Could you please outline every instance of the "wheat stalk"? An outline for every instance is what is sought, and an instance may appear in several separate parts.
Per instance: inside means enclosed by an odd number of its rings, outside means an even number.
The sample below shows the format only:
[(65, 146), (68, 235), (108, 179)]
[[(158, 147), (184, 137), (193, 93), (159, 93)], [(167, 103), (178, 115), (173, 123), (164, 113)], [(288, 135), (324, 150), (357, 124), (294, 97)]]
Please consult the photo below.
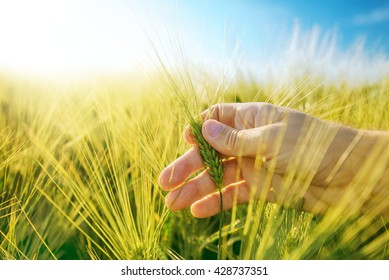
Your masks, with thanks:
[(218, 257), (219, 261), (222, 257), (222, 238), (223, 216), (223, 197), (222, 193), (223, 171), (222, 160), (220, 155), (204, 138), (202, 134), (202, 126), (203, 122), (199, 121), (191, 120), (190, 124), (194, 137), (194, 138), (198, 145), (200, 154), (204, 164), (211, 178), (216, 185), (219, 193), (220, 198), (219, 221), (219, 226)]

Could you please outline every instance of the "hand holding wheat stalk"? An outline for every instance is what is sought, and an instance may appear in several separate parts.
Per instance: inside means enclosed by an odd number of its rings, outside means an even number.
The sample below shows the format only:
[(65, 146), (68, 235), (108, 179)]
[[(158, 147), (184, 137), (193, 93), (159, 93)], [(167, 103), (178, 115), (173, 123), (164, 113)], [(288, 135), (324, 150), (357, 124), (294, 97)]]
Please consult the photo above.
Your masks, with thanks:
[[(388, 216), (387, 204), (388, 199), (384, 194), (388, 169), (385, 163), (375, 179), (381, 184), (373, 184), (367, 189), (367, 184), (362, 182), (359, 174), (360, 170), (371, 168), (370, 163), (375, 162), (370, 158), (378, 157), (382, 161), (389, 160), (387, 146), (389, 142), (388, 134), (356, 129), (320, 120), (295, 110), (264, 103), (242, 103), (238, 104), (218, 104), (202, 126), (198, 123), (192, 131), (193, 139), (185, 138), (188, 143), (201, 142), (198, 149), (203, 150), (202, 160), (196, 156), (193, 150), (183, 155), (175, 161), (174, 165), (177, 171), (174, 175), (176, 186), (180, 185), (181, 189), (172, 191), (170, 197), (176, 197), (177, 211), (192, 204), (192, 213), (197, 217), (208, 217), (219, 213), (221, 209), (216, 207), (219, 201), (210, 186), (210, 180), (201, 175), (187, 182), (183, 181), (199, 169), (201, 161), (207, 162), (207, 158), (217, 158), (205, 147), (212, 147), (229, 159), (223, 163), (224, 167), (223, 193), (224, 199), (223, 209), (233, 208), (235, 204), (248, 203), (254, 198), (283, 205), (288, 207), (299, 206), (304, 200), (303, 210), (316, 213), (324, 213), (331, 208), (351, 209), (355, 212), (374, 207), (374, 212)], [(206, 165), (209, 175), (216, 184), (218, 171), (207, 166), (218, 165), (210, 160)], [(172, 172), (171, 167), (162, 172), (162, 177)], [(354, 162), (359, 162), (361, 167), (357, 169)], [(358, 194), (358, 200), (349, 197)], [(197, 139), (196, 136), (203, 136), (205, 140)], [(349, 182), (357, 182), (350, 188)]]

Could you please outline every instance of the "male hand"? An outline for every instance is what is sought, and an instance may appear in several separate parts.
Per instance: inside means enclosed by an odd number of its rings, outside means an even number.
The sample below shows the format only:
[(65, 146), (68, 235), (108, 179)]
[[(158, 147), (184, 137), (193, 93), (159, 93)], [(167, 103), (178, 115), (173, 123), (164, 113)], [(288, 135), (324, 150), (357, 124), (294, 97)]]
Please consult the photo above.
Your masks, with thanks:
[[(354, 177), (358, 171), (358, 167), (371, 149), (375, 141), (375, 134), (323, 121), (298, 111), (265, 103), (241, 103), (237, 104), (218, 104), (203, 112), (202, 116), (205, 121), (202, 128), (202, 133), (207, 142), (219, 152), (224, 159), (223, 202), (224, 209), (229, 209), (236, 203), (246, 203), (255, 198), (290, 206), (294, 202), (304, 199), (303, 209), (318, 213), (323, 212), (336, 203), (343, 194), (347, 185)], [(172, 210), (178, 210), (191, 206), (191, 212), (196, 217), (208, 217), (219, 213), (219, 195), (215, 186), (206, 169), (190, 180), (191, 175), (205, 168), (196, 146), (194, 146), (162, 171), (159, 178), (160, 186), (169, 192), (166, 197), (167, 206)], [(196, 144), (188, 126), (183, 136), (188, 144)]]

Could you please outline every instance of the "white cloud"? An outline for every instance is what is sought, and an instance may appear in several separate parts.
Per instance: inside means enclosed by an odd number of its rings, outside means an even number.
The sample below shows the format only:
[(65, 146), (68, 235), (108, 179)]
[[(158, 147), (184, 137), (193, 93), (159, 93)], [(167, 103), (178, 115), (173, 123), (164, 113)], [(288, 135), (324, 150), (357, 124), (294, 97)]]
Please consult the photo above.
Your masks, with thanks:
[(364, 14), (357, 15), (353, 18), (352, 22), (356, 25), (362, 25), (373, 24), (382, 22), (387, 21), (389, 21), (389, 7), (385, 7), (383, 8), (374, 10), (368, 13)]

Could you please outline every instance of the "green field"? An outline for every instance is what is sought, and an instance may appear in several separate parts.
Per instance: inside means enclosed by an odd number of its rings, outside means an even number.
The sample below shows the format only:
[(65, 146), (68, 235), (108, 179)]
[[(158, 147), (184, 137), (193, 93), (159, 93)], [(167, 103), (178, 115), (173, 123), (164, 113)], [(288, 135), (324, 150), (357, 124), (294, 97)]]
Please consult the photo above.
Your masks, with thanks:
[[(132, 75), (120, 77), (102, 77), (82, 82), (54, 83), (25, 79), (4, 74), (0, 78), (0, 259), (217, 259), (219, 216), (203, 219), (192, 218), (189, 209), (172, 213), (164, 204), (164, 193), (158, 185), (158, 176), (162, 169), (190, 147), (182, 139), (182, 133), (188, 121), (188, 112), (195, 117), (212, 104), (222, 102), (267, 102), (296, 109), (325, 120), (359, 128), (389, 130), (389, 79), (357, 85), (346, 83), (324, 83), (318, 78), (308, 75), (279, 84), (258, 82), (240, 77), (229, 83), (223, 83), (198, 71), (176, 75), (153, 75), (141, 78)], [(253, 201), (247, 205), (236, 206), (224, 213), (222, 235), (225, 259), (389, 259), (389, 237), (386, 218), (371, 214), (374, 208), (361, 215), (358, 211), (349, 211), (346, 203), (322, 216), (259, 201)], [(385, 163), (373, 158), (374, 163), (361, 169), (360, 181), (369, 186), (372, 171)]]

